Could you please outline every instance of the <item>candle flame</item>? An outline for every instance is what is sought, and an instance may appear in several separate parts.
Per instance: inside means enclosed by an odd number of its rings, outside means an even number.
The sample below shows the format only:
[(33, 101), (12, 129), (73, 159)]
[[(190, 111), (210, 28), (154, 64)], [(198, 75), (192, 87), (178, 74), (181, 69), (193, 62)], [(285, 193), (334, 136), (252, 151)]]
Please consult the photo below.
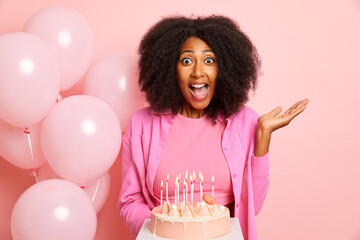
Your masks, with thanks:
[(190, 181), (192, 184), (193, 179), (191, 174), (190, 177)]
[(214, 176), (212, 176), (212, 184), (214, 184)]
[(188, 178), (188, 170), (186, 170), (186, 176), (185, 177), (187, 181)]
[(196, 177), (195, 172), (194, 170), (193, 172), (193, 179), (194, 181)]
[(163, 187), (163, 179), (161, 182), (161, 190)]
[(167, 174), (167, 182), (169, 179), (169, 174)]
[(200, 179), (201, 183), (203, 183), (203, 176), (201, 174)]
[(184, 181), (183, 185), (185, 189), (186, 184), (187, 184), (185, 180)]
[(178, 178), (180, 179), (181, 177), (181, 173), (180, 173)]
[(201, 175), (201, 171), (199, 171), (199, 177), (201, 180), (202, 173)]

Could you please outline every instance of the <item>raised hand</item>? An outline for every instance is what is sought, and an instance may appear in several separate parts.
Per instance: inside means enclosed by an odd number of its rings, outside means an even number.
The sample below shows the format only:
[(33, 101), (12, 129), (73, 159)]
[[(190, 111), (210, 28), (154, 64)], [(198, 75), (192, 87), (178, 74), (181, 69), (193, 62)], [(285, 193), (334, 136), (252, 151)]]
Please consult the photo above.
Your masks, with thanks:
[(259, 118), (258, 123), (258, 128), (261, 128), (262, 131), (267, 131), (271, 133), (272, 132), (287, 125), (298, 115), (303, 111), (304, 111), (309, 101), (306, 97), (306, 99), (299, 101), (292, 106), (290, 108), (280, 115), (279, 114), (281, 113), (282, 109), (280, 106), (276, 108), (267, 114), (264, 115)]
[(306, 106), (309, 101), (306, 97), (306, 99), (299, 101), (292, 106), (290, 108), (280, 115), (282, 109), (280, 106), (274, 109), (270, 112), (258, 118), (258, 122), (256, 139), (256, 143), (254, 152), (255, 156), (263, 156), (268, 152), (270, 143), (271, 135), (272, 132), (278, 129), (288, 125), (295, 117), (305, 110)]

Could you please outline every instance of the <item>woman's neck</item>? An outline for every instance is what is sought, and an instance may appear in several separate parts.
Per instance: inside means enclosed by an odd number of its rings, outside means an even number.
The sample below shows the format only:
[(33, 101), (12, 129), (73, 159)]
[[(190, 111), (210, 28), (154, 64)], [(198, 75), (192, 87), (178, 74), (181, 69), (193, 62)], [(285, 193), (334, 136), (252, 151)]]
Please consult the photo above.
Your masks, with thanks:
[(190, 104), (186, 103), (181, 107), (180, 114), (186, 117), (191, 118), (200, 118), (204, 116), (205, 114), (205, 110), (203, 109), (197, 109), (193, 108)]

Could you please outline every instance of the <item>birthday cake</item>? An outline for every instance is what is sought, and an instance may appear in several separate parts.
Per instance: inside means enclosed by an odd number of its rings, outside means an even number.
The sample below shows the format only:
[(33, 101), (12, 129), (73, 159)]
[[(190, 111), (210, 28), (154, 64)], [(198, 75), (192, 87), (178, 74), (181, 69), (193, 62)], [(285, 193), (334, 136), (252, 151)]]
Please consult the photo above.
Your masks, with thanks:
[(150, 230), (154, 235), (166, 238), (175, 239), (190, 240), (214, 238), (222, 236), (230, 232), (231, 231), (230, 218), (230, 210), (224, 206), (216, 204), (216, 199), (204, 193), (202, 202), (196, 202), (193, 207), (192, 204), (188, 202), (186, 203), (183, 201), (177, 204), (172, 204), (169, 202), (165, 202), (159, 206), (153, 208), (151, 217)]

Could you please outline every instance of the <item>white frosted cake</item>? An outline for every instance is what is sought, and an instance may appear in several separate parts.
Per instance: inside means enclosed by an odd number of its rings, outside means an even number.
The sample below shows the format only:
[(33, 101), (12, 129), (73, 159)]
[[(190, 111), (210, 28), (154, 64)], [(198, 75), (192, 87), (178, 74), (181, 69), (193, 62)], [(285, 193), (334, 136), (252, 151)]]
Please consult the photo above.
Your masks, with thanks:
[(230, 232), (231, 230), (229, 209), (224, 206), (215, 203), (215, 199), (210, 196), (205, 194), (202, 202), (196, 202), (195, 206), (191, 206), (191, 204), (182, 202), (179, 204), (173, 204), (166, 202), (160, 206), (155, 207), (152, 212), (150, 227), (150, 231), (154, 234), (161, 237), (174, 239), (189, 240), (203, 239), (220, 237)]

